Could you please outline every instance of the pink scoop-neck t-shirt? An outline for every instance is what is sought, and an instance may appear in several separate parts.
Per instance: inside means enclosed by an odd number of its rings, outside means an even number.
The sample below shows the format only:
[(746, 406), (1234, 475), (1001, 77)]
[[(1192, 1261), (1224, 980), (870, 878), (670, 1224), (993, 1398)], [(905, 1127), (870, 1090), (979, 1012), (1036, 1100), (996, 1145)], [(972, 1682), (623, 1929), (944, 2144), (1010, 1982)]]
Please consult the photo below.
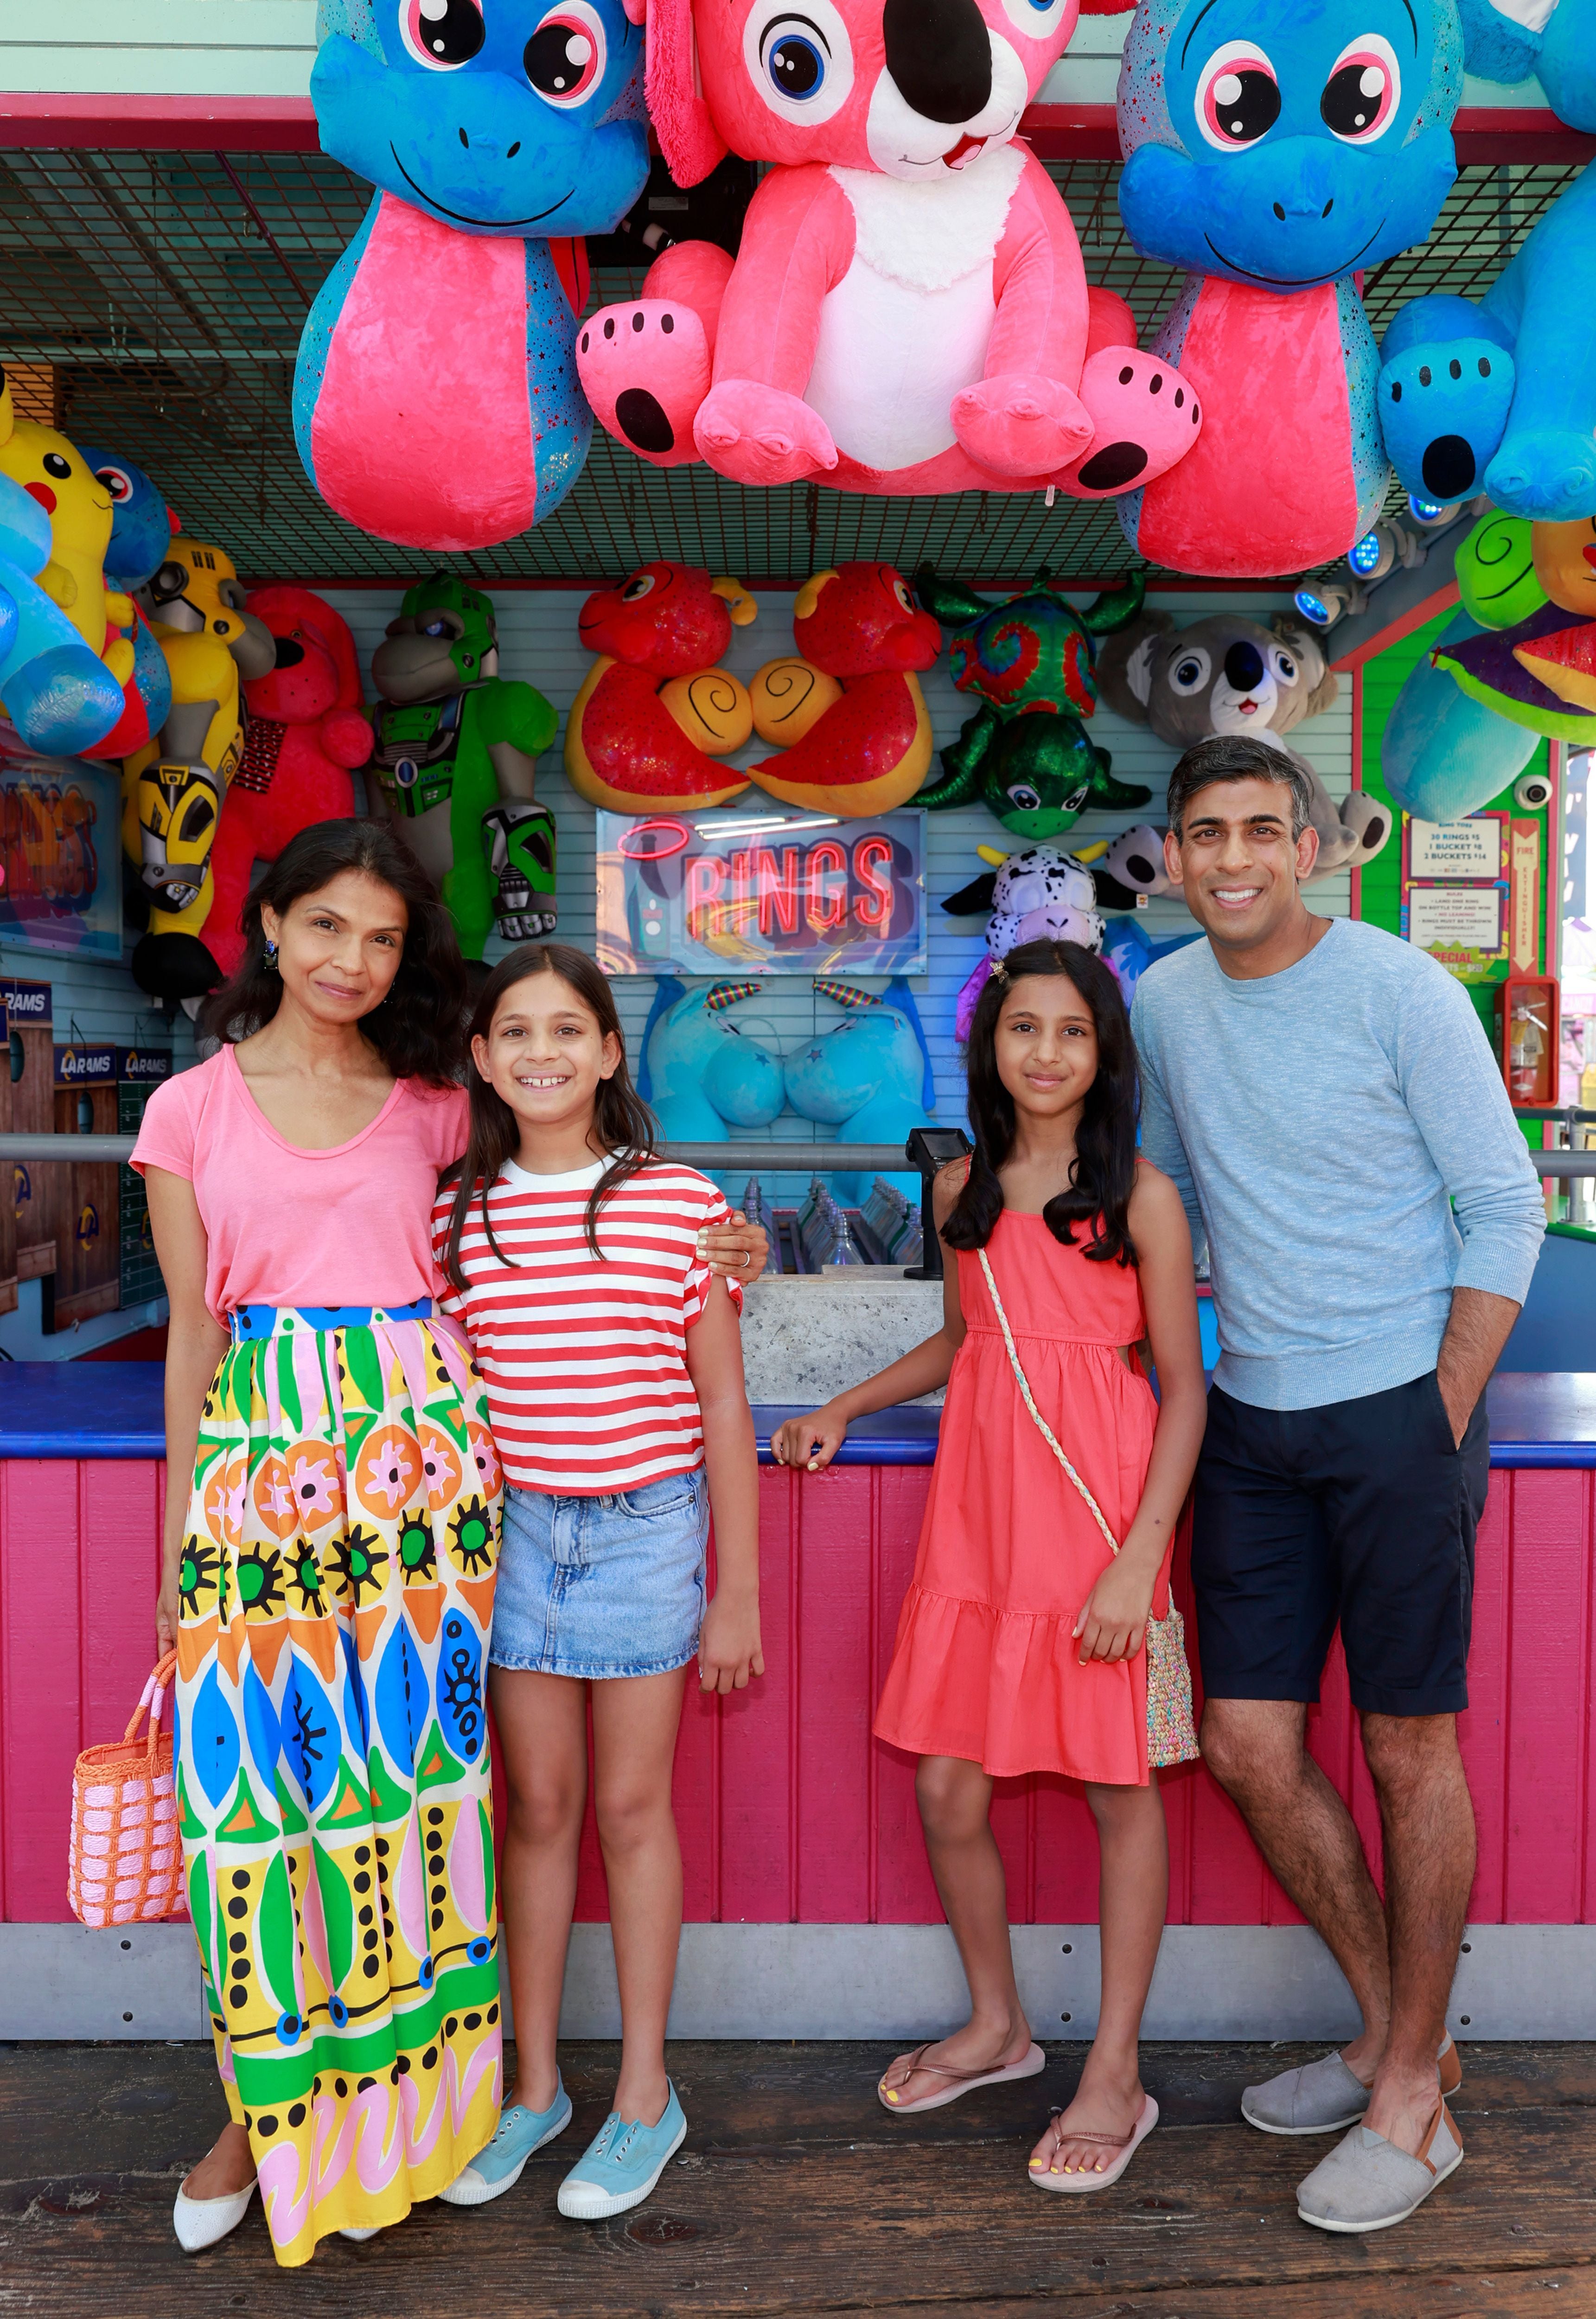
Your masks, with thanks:
[(467, 1138), (468, 1100), (463, 1088), (437, 1089), (414, 1079), (399, 1079), (375, 1118), (357, 1136), (329, 1150), (310, 1150), (290, 1144), (268, 1122), (251, 1095), (230, 1045), (157, 1087), (148, 1103), (131, 1164), (139, 1170), (155, 1167), (192, 1181), (208, 1242), (206, 1304), (219, 1322), (238, 1306), (403, 1305), (444, 1291), (431, 1255), (430, 1218), (439, 1172), (461, 1155)]

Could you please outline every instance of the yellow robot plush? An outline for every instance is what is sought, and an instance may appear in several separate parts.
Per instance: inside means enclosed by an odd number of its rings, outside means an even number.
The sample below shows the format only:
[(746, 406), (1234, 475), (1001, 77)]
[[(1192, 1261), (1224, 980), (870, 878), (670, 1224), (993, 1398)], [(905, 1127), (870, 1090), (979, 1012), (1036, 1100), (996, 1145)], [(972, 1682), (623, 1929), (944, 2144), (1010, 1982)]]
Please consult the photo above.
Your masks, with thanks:
[(179, 537), (138, 599), (167, 657), (174, 703), (158, 740), (125, 761), (123, 784), (123, 844), (150, 896), (149, 928), (134, 950), (133, 978), (150, 994), (175, 1001), (196, 999), (221, 979), (220, 970), (199, 937), (212, 903), (210, 856), (220, 809), (242, 752), (241, 681), (264, 675), (275, 665), (276, 643), (262, 621), (243, 610), (244, 588), (229, 556), (216, 546)]

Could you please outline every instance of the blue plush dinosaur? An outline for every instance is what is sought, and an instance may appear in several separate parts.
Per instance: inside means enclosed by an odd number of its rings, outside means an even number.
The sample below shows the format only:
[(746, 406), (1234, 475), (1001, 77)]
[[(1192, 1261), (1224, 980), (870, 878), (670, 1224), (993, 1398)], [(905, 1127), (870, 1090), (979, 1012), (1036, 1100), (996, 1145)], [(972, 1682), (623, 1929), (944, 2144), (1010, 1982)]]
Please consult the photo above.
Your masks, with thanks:
[[(1383, 341), (1379, 401), (1385, 438), (1403, 487), (1435, 501), (1454, 501), (1483, 490), (1502, 511), (1536, 520), (1578, 520), (1596, 515), (1596, 167), (1591, 167), (1564, 194), (1477, 305), (1462, 296), (1438, 295), (1414, 300), (1396, 315)], [(1596, 7), (1588, 0), (1551, 0), (1551, 7), (1462, 0), (1469, 70), (1510, 86), (1536, 75), (1558, 116), (1576, 129), (1596, 131)]]
[(503, 541), (549, 516), (585, 462), (592, 420), (573, 366), (574, 318), (587, 300), (584, 235), (611, 230), (643, 190), (648, 166), (642, 90), (643, 32), (612, 0), (320, 0), (311, 92), (323, 149), (379, 188), (361, 229), (317, 294), (302, 338), (293, 397), (296, 443), (311, 483), (336, 511), (378, 537), (434, 551), (467, 551)]
[(1454, 0), (1140, 0), (1123, 54), (1118, 96), (1122, 218), (1139, 253), (1190, 270), (1152, 350), (1174, 364), (1202, 402), (1202, 437), (1175, 469), (1117, 502), (1127, 537), (1150, 560), (1183, 572), (1237, 579), (1294, 573), (1347, 554), (1380, 510), (1390, 476), (1376, 396), (1378, 356), (1357, 284), (1360, 275), (1427, 238), (1456, 173), (1451, 126), (1462, 90), (1463, 42)]

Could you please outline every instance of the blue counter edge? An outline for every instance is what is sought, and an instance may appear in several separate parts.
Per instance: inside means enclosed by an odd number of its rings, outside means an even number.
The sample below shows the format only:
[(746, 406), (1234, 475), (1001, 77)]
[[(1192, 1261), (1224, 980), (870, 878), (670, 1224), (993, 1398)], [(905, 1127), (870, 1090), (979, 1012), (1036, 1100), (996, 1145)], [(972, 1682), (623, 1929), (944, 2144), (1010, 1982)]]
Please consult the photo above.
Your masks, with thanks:
[[(0, 1365), (0, 1459), (160, 1459), (165, 1454), (160, 1364), (95, 1362)], [(1505, 1469), (1584, 1469), (1596, 1467), (1596, 1373), (1513, 1373), (1498, 1374), (1488, 1390), (1492, 1466)], [(858, 1421), (835, 1461), (842, 1466), (929, 1466), (934, 1458), (940, 1412), (910, 1405)], [(798, 1408), (761, 1405), (754, 1412), (761, 1463), (771, 1463), (770, 1437), (785, 1418), (807, 1413)]]

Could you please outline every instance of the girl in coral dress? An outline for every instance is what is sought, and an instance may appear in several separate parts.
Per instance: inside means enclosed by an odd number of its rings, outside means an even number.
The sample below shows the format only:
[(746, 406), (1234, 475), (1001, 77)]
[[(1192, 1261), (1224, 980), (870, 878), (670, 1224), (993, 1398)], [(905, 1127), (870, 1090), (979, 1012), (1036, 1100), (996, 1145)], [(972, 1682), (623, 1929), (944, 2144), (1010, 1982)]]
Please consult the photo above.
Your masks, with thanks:
[[(1043, 1771), (1083, 1780), (1101, 1843), (1102, 1997), (1098, 2031), (1073, 2100), (1043, 2135), (1031, 2159), (1031, 2179), (1047, 2189), (1096, 2189), (1118, 2178), (1159, 2114), (1140, 2083), (1137, 2039), (1166, 1914), (1168, 1864), (1163, 1805), (1150, 1762), (1149, 1644), (1158, 1645), (1152, 1706), (1156, 1762), (1195, 1750), (1168, 1744), (1168, 1709), (1190, 1707), (1177, 1627), (1165, 1625), (1171, 1549), (1204, 1432), (1205, 1403), (1189, 1228), (1175, 1186), (1135, 1154), (1139, 1083), (1128, 1015), (1109, 969), (1076, 943), (1033, 943), (1012, 953), (980, 996), (969, 1045), (969, 1112), (977, 1148), (937, 1178), (935, 1212), (948, 1261), (942, 1330), (901, 1361), (777, 1433), (777, 1458), (815, 1471), (831, 1462), (852, 1419), (948, 1385), (939, 1448), (915, 1569), (874, 1728), (878, 1737), (918, 1755), (917, 1794), (929, 1856), (971, 1992), (970, 2022), (891, 2065), (878, 2092), (896, 2113), (940, 2106), (978, 2085), (1031, 2076), (1044, 2068), (1014, 1984), (1002, 1863), (987, 1819), (994, 1779)], [(1157, 1400), (1140, 1363), (1147, 1344), (1159, 1375)]]

